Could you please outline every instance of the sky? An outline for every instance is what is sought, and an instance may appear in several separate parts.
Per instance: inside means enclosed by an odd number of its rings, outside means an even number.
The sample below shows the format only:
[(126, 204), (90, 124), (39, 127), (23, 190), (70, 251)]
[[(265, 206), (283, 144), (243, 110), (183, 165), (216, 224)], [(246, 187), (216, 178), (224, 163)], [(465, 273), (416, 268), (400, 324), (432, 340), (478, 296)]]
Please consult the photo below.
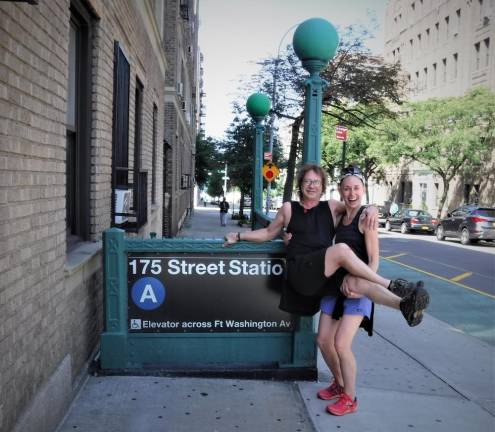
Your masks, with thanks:
[(320, 17), (328, 20), (337, 27), (345, 27), (351, 24), (359, 24), (371, 26), (374, 19), (376, 29), (374, 38), (367, 41), (366, 45), (374, 54), (383, 53), (383, 24), (387, 0), (199, 0), (199, 15), (200, 19), (199, 38), (200, 49), (204, 56), (204, 90), (206, 94), (204, 101), (206, 108), (205, 127), (207, 136), (222, 138), (233, 118), (232, 104), (238, 94), (237, 88), (242, 79), (246, 79), (260, 69), (256, 61), (269, 57), (276, 57), (280, 45), (282, 50), (290, 43), (297, 24), (309, 18)]

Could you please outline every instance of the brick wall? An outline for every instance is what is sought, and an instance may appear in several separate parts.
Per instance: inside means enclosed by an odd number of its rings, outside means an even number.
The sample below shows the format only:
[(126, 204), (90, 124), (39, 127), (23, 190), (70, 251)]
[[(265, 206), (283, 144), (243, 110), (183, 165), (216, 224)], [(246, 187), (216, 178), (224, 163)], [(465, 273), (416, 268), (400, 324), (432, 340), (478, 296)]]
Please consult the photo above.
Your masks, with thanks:
[[(197, 18), (194, 14), (193, 0), (189, 1), (189, 19), (183, 19), (180, 14), (179, 3), (188, 3), (177, 0), (170, 0), (167, 4), (164, 25), (165, 32), (164, 39), (164, 46), (169, 64), (166, 75), (165, 118), (164, 127), (165, 138), (170, 145), (170, 149), (167, 154), (166, 185), (166, 199), (170, 199), (170, 204), (163, 214), (163, 235), (169, 237), (175, 236), (180, 229), (187, 213), (193, 206), (193, 195), (194, 161), (192, 156), (195, 152), (196, 128), (196, 119), (197, 113), (193, 112), (191, 122), (191, 111), (195, 109), (195, 99), (198, 92), (197, 79), (194, 58), (189, 52), (189, 47), (197, 43)], [(183, 189), (181, 179), (183, 174), (191, 176), (191, 188)], [(177, 85), (180, 81), (183, 87), (183, 96), (179, 95), (177, 91)], [(187, 109), (181, 109), (184, 102)]]
[[(98, 347), (99, 336), (103, 326), (103, 296), (100, 240), (103, 231), (110, 227), (113, 105), (113, 40), (119, 40), (128, 56), (131, 68), (130, 115), (130, 144), (129, 153), (133, 155), (134, 121), (134, 88), (137, 76), (144, 85), (142, 125), (142, 169), (148, 170), (148, 224), (140, 231), (141, 236), (153, 231), (161, 235), (162, 203), (163, 117), (164, 109), (163, 90), (164, 74), (143, 19), (149, 9), (148, 2), (93, 0), (87, 2), (94, 16), (91, 48), (92, 68), (90, 145), (89, 242), (81, 243), (72, 253), (66, 251), (66, 125), (70, 0), (49, 0), (35, 5), (13, 2), (0, 2), (0, 315), (0, 431), (53, 431), (84, 376), (85, 367)], [(153, 126), (153, 104), (158, 107), (156, 207), (151, 206), (151, 170)]]

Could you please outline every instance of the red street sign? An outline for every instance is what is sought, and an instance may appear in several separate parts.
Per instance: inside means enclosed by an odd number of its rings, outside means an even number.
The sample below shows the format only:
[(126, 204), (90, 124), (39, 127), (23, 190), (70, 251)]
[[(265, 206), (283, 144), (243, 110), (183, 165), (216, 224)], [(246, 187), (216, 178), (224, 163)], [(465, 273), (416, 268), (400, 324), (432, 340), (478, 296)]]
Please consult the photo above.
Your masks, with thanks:
[(271, 161), (272, 159), (272, 152), (264, 152), (264, 160), (266, 160)]
[(339, 140), (346, 141), (347, 139), (347, 134), (348, 130), (347, 127), (343, 126), (336, 126), (336, 139)]

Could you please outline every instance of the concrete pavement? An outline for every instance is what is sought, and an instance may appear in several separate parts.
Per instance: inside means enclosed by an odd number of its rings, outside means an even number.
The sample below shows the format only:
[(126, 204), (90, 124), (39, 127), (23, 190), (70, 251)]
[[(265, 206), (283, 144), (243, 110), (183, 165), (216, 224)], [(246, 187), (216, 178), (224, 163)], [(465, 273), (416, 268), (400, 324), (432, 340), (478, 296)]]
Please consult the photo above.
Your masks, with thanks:
[[(418, 431), (426, 432), (477, 431), (495, 431), (495, 348), (427, 314), (420, 327), (409, 328), (399, 313), (378, 305), (375, 315), (375, 334), (371, 339), (363, 332), (359, 332), (354, 343), (358, 366), (358, 395), (359, 408), (357, 413), (341, 417), (335, 417), (325, 413), (326, 402), (316, 399), (316, 392), (329, 381), (330, 373), (320, 356), (318, 362), (319, 382), (282, 382), (246, 380), (191, 378), (90, 376), (57, 432), (80, 431), (84, 432), (219, 431), (321, 431), (340, 430), (349, 432)], [(197, 208), (179, 235), (183, 237), (218, 238), (231, 231), (238, 231), (239, 227), (229, 217), (227, 228), (220, 227), (218, 208)], [(401, 275), (401, 266), (383, 261), (382, 268), (388, 274)]]

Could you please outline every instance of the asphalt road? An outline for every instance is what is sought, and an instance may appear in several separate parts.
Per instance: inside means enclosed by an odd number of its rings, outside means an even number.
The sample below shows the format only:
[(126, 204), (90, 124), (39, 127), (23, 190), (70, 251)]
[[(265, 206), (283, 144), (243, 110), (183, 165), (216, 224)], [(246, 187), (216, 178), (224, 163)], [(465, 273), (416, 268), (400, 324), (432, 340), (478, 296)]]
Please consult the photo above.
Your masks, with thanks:
[(380, 230), (380, 255), (382, 259), (380, 271), (386, 277), (393, 278), (399, 276), (411, 280), (423, 280), (431, 296), (428, 313), (462, 332), (470, 334), (490, 344), (495, 345), (495, 258), (495, 247), (488, 243), (469, 246), (464, 246), (455, 241), (441, 242), (434, 237), (423, 234), (402, 234)]
[(472, 246), (463, 246), (456, 242), (440, 242), (433, 236), (414, 234), (407, 235), (384, 232), (380, 233), (380, 254), (382, 258), (408, 266), (416, 270), (453, 282), (461, 288), (474, 290), (495, 299), (495, 247), (488, 243)]

